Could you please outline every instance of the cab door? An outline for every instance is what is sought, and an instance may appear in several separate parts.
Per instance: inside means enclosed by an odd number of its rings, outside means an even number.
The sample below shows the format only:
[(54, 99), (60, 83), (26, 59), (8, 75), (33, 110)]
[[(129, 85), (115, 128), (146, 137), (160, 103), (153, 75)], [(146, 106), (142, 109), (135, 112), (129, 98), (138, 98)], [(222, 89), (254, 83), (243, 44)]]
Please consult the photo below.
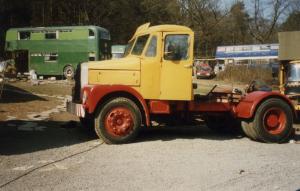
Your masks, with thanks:
[(163, 53), (161, 63), (161, 80), (160, 99), (165, 100), (192, 100), (192, 78), (193, 56), (193, 33), (164, 32), (163, 35), (163, 43), (162, 47)]

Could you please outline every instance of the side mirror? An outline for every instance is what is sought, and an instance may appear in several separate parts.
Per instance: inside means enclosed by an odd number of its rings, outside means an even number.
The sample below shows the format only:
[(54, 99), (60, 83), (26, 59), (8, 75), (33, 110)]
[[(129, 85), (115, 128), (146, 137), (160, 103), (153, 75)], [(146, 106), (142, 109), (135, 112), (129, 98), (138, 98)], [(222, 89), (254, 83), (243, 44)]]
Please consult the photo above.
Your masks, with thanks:
[(168, 51), (164, 52), (164, 55), (166, 56), (174, 54), (173, 51)]
[(173, 51), (165, 51), (164, 54), (164, 58), (169, 59), (169, 60), (174, 58), (175, 56), (175, 52)]

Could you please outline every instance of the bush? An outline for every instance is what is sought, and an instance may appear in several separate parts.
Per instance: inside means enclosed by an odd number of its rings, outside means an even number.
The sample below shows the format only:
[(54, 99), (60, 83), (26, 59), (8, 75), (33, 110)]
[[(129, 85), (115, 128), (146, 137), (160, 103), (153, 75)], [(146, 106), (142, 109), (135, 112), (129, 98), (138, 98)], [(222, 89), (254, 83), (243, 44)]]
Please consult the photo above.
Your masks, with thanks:
[(224, 71), (218, 73), (216, 79), (218, 80), (234, 82), (247, 83), (248, 83), (253, 80), (259, 80), (263, 81), (268, 84), (272, 84), (274, 80), (272, 76), (272, 72), (271, 68), (255, 67), (251, 67), (243, 65), (227, 65)]

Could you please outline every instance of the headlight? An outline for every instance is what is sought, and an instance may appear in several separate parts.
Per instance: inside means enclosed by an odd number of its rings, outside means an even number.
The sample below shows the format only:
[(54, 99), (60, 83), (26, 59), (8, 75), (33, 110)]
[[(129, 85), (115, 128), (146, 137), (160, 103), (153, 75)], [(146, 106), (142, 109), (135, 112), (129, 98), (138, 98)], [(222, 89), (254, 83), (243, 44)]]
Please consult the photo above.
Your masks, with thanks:
[(88, 63), (82, 63), (81, 66), (81, 73), (80, 77), (81, 87), (82, 88), (87, 85), (88, 85)]

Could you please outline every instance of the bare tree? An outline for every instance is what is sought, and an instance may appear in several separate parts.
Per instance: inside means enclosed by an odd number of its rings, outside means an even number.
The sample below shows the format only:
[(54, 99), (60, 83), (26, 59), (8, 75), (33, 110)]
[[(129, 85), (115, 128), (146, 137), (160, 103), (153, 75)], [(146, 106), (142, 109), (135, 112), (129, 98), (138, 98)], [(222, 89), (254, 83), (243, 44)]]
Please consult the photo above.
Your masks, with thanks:
[(201, 56), (207, 56), (205, 57), (212, 56), (214, 53), (215, 49), (217, 45), (218, 38), (220, 25), (221, 23), (226, 17), (230, 11), (220, 7), (221, 1), (219, 0), (179, 0), (182, 12), (182, 17), (185, 18), (184, 24), (188, 25), (194, 29), (196, 36), (196, 53), (201, 53)]
[(276, 32), (276, 28), (280, 19), (283, 14), (287, 11), (291, 1), (281, 0), (267, 0), (269, 1), (254, 0), (253, 19), (250, 25), (250, 33), (255, 40), (261, 43), (265, 43), (270, 41)]
[(183, 13), (187, 16), (189, 24), (194, 25), (201, 27), (203, 31), (207, 31), (211, 29), (213, 29), (225, 18), (229, 11), (227, 10), (221, 11), (220, 4), (220, 0), (179, 0)]

